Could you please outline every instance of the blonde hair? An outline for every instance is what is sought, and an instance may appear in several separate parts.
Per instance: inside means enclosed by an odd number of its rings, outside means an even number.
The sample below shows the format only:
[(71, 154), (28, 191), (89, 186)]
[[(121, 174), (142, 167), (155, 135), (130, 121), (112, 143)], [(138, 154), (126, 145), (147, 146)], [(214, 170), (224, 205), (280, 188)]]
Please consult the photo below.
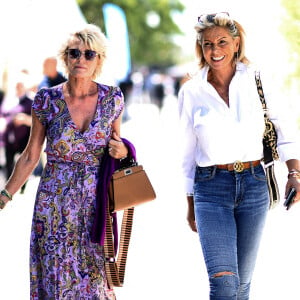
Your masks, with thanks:
[(249, 61), (245, 54), (245, 32), (242, 26), (236, 21), (230, 18), (229, 13), (223, 13), (201, 15), (198, 19), (198, 23), (194, 27), (197, 33), (196, 46), (196, 55), (199, 59), (199, 63), (200, 69), (208, 64), (207, 63), (204, 57), (202, 47), (203, 32), (208, 28), (213, 28), (211, 27), (219, 26), (225, 28), (234, 40), (236, 37), (240, 37), (239, 48), (236, 56), (236, 60), (249, 65)]
[(71, 42), (78, 40), (84, 43), (84, 45), (91, 49), (95, 51), (100, 55), (100, 59), (98, 59), (98, 63), (96, 68), (92, 76), (92, 80), (96, 78), (100, 75), (104, 61), (107, 55), (107, 40), (105, 36), (99, 27), (93, 24), (86, 24), (83, 28), (74, 32), (70, 34), (66, 41), (62, 45), (58, 55), (65, 69), (66, 75), (69, 75), (67, 64), (67, 51)]

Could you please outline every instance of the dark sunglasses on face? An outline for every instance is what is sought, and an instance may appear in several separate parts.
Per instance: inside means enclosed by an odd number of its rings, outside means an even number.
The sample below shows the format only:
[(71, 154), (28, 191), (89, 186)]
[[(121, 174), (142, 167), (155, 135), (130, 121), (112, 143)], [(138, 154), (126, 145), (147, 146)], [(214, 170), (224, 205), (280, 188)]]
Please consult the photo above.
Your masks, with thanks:
[(82, 52), (78, 49), (67, 49), (66, 52), (68, 54), (69, 58), (74, 59), (79, 59), (83, 53), (85, 58), (87, 60), (92, 60), (98, 55), (99, 55), (96, 51), (87, 49), (83, 52)]

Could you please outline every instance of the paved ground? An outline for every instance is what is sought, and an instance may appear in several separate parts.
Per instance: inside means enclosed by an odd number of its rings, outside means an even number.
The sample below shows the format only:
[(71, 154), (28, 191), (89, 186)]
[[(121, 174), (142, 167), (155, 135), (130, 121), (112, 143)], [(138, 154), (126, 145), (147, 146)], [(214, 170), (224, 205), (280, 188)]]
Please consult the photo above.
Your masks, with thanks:
[[(157, 200), (136, 208), (133, 231), (128, 260), (124, 287), (115, 289), (119, 300), (208, 300), (208, 282), (197, 235), (190, 231), (185, 220), (186, 209), (177, 156), (179, 142), (177, 136), (176, 101), (173, 97), (167, 100), (161, 112), (154, 106), (150, 104), (132, 104), (129, 108), (130, 120), (124, 123), (122, 135), (128, 138), (135, 144), (139, 161), (145, 167), (157, 193)], [(300, 300), (300, 245), (299, 241), (300, 221), (300, 205), (286, 212), (281, 204), (277, 208), (270, 212), (253, 282), (251, 300)], [(0, 300), (25, 300), (29, 299), (28, 253), (31, 218), (34, 195), (38, 182), (38, 178), (32, 178), (29, 182), (24, 195), (17, 194), (14, 200), (6, 210), (0, 213)], [(286, 173), (282, 165), (277, 165), (278, 180), (283, 183)]]

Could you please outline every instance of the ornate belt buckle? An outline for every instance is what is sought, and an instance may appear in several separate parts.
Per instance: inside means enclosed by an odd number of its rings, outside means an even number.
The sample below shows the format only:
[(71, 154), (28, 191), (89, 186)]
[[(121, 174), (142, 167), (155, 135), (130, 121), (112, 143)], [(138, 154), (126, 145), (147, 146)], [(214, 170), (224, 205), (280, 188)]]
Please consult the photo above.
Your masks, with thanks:
[(244, 166), (243, 162), (239, 161), (235, 161), (233, 164), (233, 167), (234, 171), (238, 172), (242, 172), (244, 170)]

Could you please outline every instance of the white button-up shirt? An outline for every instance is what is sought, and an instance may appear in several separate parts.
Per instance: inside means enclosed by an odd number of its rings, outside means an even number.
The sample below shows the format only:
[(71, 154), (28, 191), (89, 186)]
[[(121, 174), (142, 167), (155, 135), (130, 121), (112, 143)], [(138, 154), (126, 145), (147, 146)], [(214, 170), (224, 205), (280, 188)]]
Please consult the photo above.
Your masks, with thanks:
[[(255, 80), (255, 70), (239, 62), (229, 87), (229, 107), (219, 95), (212, 85), (207, 81), (208, 67), (201, 69), (197, 75), (183, 85), (178, 95), (179, 107), (179, 122), (182, 133), (182, 164), (185, 181), (186, 192), (192, 192), (196, 165), (203, 167), (221, 164), (232, 163), (237, 160), (245, 162), (263, 159), (263, 148), (262, 141), (265, 126), (262, 105), (260, 101)], [(284, 100), (279, 103), (271, 94), (270, 83), (263, 81), (265, 77), (261, 76), (262, 84), (266, 102), (269, 112), (269, 116), (275, 125), (278, 137), (278, 150), (281, 161), (292, 159), (298, 159), (300, 151), (297, 142), (297, 127), (291, 125), (284, 113)]]

